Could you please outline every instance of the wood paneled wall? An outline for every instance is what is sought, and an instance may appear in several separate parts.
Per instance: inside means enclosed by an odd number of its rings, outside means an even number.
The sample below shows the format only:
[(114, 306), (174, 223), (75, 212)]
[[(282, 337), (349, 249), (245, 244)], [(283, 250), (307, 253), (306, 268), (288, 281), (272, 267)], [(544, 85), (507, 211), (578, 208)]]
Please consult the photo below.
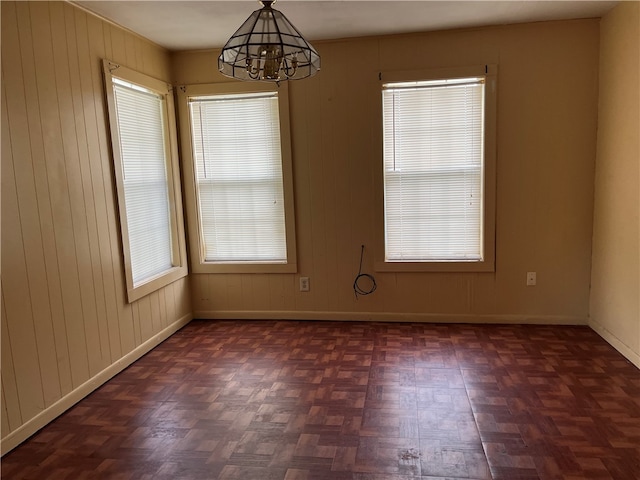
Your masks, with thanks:
[(160, 79), (170, 80), (170, 55), (161, 48), (64, 2), (2, 2), (2, 173), (1, 195), (2, 243), (2, 452), (7, 451), (191, 319), (189, 282), (186, 277), (130, 305), (126, 301), (123, 265), (100, 59), (107, 58)]
[(601, 26), (600, 59), (600, 100), (597, 157), (596, 163), (592, 283), (589, 324), (640, 368), (640, 87), (640, 2), (621, 2), (603, 18)]
[[(598, 19), (517, 25), (314, 43), (322, 57), (322, 70), (314, 78), (289, 83), (299, 275), (240, 275), (192, 274), (194, 316), (205, 318), (303, 318), (460, 321), (485, 322), (586, 323), (588, 318), (594, 173), (598, 96)], [(374, 181), (381, 163), (378, 108), (381, 100), (378, 72), (483, 65), (498, 65), (496, 271), (492, 273), (376, 273), (372, 249), (384, 233), (376, 227), (375, 209), (382, 196)], [(226, 81), (215, 69), (216, 50), (173, 53), (173, 79), (178, 84)], [(374, 294), (356, 299), (352, 288), (362, 243), (366, 246), (363, 271), (375, 275), (378, 287)], [(298, 292), (298, 276), (310, 276), (310, 293)], [(537, 271), (536, 287), (526, 287), (526, 272)]]

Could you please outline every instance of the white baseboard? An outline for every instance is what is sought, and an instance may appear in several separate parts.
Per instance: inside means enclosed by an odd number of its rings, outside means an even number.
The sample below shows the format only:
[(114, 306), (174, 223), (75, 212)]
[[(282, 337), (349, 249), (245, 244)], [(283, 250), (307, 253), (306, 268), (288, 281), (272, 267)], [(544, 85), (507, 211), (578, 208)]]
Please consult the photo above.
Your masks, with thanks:
[(368, 321), (401, 322), (447, 323), (500, 324), (527, 324), (550, 325), (588, 325), (586, 317), (540, 315), (506, 314), (444, 314), (422, 313), (352, 312), (300, 311), (213, 311), (202, 310), (194, 312), (194, 318), (205, 319), (228, 319), (233, 320), (237, 319), (256, 320), (317, 320), (340, 321)]
[(0, 449), (2, 456), (10, 451), (92, 392), (120, 372), (154, 348), (192, 320), (192, 314), (187, 314), (121, 358), (41, 412), (2, 439), (0, 443)]
[(613, 347), (637, 367), (640, 368), (640, 354), (633, 350), (615, 335), (594, 319), (590, 317), (589, 322), (589, 326)]

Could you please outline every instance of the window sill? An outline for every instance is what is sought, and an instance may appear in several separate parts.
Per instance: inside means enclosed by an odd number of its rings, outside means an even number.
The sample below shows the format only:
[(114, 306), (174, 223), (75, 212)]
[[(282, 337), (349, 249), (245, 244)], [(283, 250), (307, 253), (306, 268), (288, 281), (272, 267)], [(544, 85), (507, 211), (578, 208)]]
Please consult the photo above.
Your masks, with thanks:
[(137, 286), (127, 289), (127, 293), (128, 303), (132, 303), (184, 277), (188, 275), (188, 270), (186, 266), (177, 266), (168, 270), (163, 274)]

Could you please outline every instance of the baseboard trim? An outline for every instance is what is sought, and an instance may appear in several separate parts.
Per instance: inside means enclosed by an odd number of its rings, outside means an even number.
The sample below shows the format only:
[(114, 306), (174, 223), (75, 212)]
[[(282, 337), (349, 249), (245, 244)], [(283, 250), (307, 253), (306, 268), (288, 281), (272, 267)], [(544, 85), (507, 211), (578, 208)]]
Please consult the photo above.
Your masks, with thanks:
[(588, 325), (586, 317), (565, 316), (510, 314), (448, 314), (426, 313), (348, 312), (306, 311), (221, 311), (199, 310), (194, 313), (194, 318), (215, 320), (222, 319), (236, 320), (240, 319), (253, 320), (317, 320), (340, 321), (373, 321), (398, 322), (449, 323), (500, 324), (572, 325)]
[(0, 453), (4, 455), (20, 444), (92, 392), (120, 372), (154, 348), (192, 320), (194, 315), (189, 313), (167, 327), (75, 389), (10, 433), (0, 441)]
[(640, 354), (633, 350), (605, 327), (594, 319), (590, 317), (589, 322), (589, 326), (614, 348), (638, 368), (640, 368)]

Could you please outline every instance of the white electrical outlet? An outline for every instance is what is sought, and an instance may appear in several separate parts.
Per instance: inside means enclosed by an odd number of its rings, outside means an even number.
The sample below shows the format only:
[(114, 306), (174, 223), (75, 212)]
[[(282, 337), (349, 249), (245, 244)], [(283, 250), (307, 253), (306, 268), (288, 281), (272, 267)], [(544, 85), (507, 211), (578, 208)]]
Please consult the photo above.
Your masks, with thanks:
[(301, 292), (308, 292), (310, 289), (310, 282), (309, 277), (300, 277), (299, 280), (299, 288)]
[(536, 272), (527, 272), (526, 281), (526, 285), (529, 286), (535, 286), (537, 281), (537, 277)]

